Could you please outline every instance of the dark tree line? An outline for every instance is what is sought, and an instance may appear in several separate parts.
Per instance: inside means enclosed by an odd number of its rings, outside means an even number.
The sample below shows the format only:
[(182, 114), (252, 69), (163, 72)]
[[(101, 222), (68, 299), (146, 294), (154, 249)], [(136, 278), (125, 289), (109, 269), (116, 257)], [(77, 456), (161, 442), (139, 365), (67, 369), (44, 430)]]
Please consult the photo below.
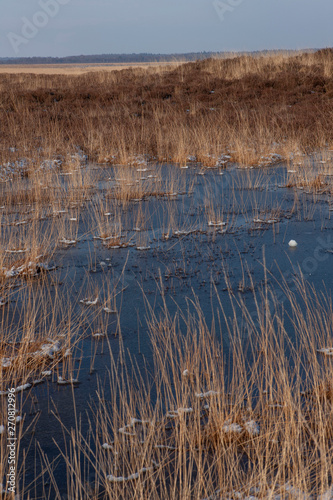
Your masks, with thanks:
[(154, 54), (148, 53), (134, 54), (111, 54), (89, 55), (72, 56), (62, 57), (29, 57), (7, 58), (0, 58), (0, 64), (72, 64), (111, 63), (154, 62), (172, 61), (175, 60), (184, 60), (191, 61), (201, 59), (205, 59), (210, 57), (215, 54), (211, 52), (200, 52), (198, 53), (176, 54)]

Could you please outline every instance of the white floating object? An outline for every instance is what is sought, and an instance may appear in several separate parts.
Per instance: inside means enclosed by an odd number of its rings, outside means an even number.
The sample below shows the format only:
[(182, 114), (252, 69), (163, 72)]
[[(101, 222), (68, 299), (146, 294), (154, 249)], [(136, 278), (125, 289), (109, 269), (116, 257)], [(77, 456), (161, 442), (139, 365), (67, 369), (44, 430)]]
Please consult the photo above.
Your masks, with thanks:
[(165, 415), (169, 418), (175, 418), (183, 414), (193, 413), (193, 408), (179, 408), (176, 410), (171, 410)]
[(186, 236), (197, 232), (197, 230), (175, 230), (173, 233), (174, 236)]
[(219, 221), (215, 222), (213, 221), (209, 221), (208, 224), (208, 226), (225, 226), (226, 224), (225, 222)]
[[(30, 388), (31, 388), (31, 384), (30, 383), (26, 383), (26, 384), (19, 386), (15, 388), (15, 392), (21, 392)], [(8, 394), (8, 392), (4, 392), (6, 393), (1, 393), (4, 394)]]
[(2, 425), (0, 425), (0, 434), (4, 433), (5, 429), (6, 428)]
[(143, 420), (132, 417), (131, 417), (129, 426), (133, 427), (136, 424), (149, 424), (151, 423), (150, 420)]
[(85, 304), (83, 305), (90, 306), (97, 305), (98, 301), (98, 297), (96, 297), (96, 299), (92, 301), (88, 300), (89, 299), (84, 299), (80, 300), (80, 303)]
[(67, 213), (67, 210), (63, 209), (65, 210), (54, 210), (53, 215), (64, 214), (62, 213)]
[(131, 432), (126, 429), (131, 428), (133, 427), (129, 426), (124, 426), (126, 427), (119, 428), (118, 431), (120, 433), (127, 436), (136, 436), (136, 433), (135, 432)]
[(58, 376), (57, 384), (59, 385), (63, 385), (76, 384), (79, 382), (78, 379), (73, 379), (67, 380), (60, 376)]
[(24, 253), (28, 251), (27, 249), (6, 249), (5, 251), (6, 253), (17, 254)]
[(196, 393), (195, 396), (200, 399), (203, 399), (209, 397), (215, 396), (220, 394), (220, 393), (216, 391), (211, 390), (205, 393)]
[(107, 444), (109, 443), (104, 443), (102, 446), (103, 449), (108, 450), (112, 450), (115, 455), (118, 455), (118, 452), (114, 450), (113, 445)]
[(140, 251), (145, 251), (150, 249), (152, 247), (148, 246), (139, 246), (135, 248)]
[(222, 430), (226, 433), (241, 433), (243, 430), (241, 426), (235, 423), (230, 423), (230, 421), (228, 421), (222, 426)]
[(78, 242), (75, 240), (71, 240), (64, 238), (59, 241), (60, 243), (68, 246), (73, 245), (74, 245)]
[(108, 314), (116, 314), (117, 312), (117, 310), (111, 309), (107, 307), (105, 307), (103, 308), (104, 312), (106, 312)]
[(260, 431), (260, 428), (258, 423), (253, 420), (250, 421), (246, 422), (245, 421), (244, 426), (245, 428), (248, 433), (252, 435), (259, 435)]
[(43, 371), (42, 370), (41, 375), (46, 376), (51, 376), (52, 374), (51, 370), (45, 370), (47, 371)]
[(108, 481), (112, 482), (121, 483), (134, 480), (139, 478), (140, 474), (153, 470), (153, 467), (148, 467), (150, 468), (143, 468), (138, 471), (139, 472), (134, 473), (127, 477), (119, 476), (117, 477), (112, 475), (108, 475), (107, 477)]
[(95, 240), (108, 241), (114, 239), (118, 239), (122, 237), (121, 233), (120, 235), (112, 235), (107, 237), (95, 236), (92, 238)]
[(60, 342), (58, 341), (53, 343), (47, 344), (43, 344), (40, 349), (41, 350), (36, 353), (44, 356), (48, 356), (51, 358), (53, 358), (56, 353), (60, 351), (61, 347)]
[(329, 347), (331, 348), (325, 348), (317, 349), (317, 352), (323, 354), (327, 356), (333, 356), (333, 347)]
[(183, 377), (188, 377), (190, 374), (189, 370), (187, 369), (185, 369), (182, 374)]
[(288, 244), (290, 248), (291, 247), (294, 248), (298, 246), (297, 242), (294, 240), (290, 240)]
[(2, 358), (2, 360), (0, 361), (2, 368), (9, 368), (11, 366), (12, 362), (11, 358)]
[(109, 443), (104, 443), (102, 446), (102, 448), (107, 449), (113, 449), (113, 446), (108, 444)]
[(148, 420), (142, 420), (135, 418), (132, 417), (130, 421), (130, 423), (119, 429), (118, 428), (118, 432), (124, 435), (133, 436), (137, 435), (134, 433), (136, 432), (132, 432), (127, 429), (134, 429), (135, 425), (138, 424), (145, 425), (150, 424), (150, 421)]

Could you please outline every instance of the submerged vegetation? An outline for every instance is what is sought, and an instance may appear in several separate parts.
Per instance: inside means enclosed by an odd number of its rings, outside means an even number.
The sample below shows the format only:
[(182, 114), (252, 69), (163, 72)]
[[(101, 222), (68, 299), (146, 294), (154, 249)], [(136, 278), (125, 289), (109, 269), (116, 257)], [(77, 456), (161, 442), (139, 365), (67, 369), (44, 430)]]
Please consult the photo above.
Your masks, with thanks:
[[(13, 498), (6, 490), (7, 458), (7, 394), (14, 387), (17, 401), (17, 494), (24, 499), (225, 499), (333, 499), (333, 431), (333, 309), (330, 291), (332, 273), (327, 270), (321, 290), (314, 287), (313, 269), (321, 263), (331, 270), (333, 190), (333, 55), (331, 49), (309, 54), (281, 54), (211, 59), (169, 67), (134, 69), (80, 76), (0, 75), (0, 198), (0, 495)], [(297, 261), (298, 252), (317, 237), (317, 246)], [(270, 252), (278, 258), (277, 269), (267, 261)]]

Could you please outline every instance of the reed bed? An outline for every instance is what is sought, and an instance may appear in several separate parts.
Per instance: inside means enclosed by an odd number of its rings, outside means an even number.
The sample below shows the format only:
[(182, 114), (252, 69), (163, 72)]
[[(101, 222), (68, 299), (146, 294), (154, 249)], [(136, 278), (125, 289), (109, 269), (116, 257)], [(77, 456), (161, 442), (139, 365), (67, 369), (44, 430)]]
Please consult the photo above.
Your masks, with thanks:
[[(9, 387), (17, 387), (21, 409), (31, 388), (46, 380), (74, 389), (80, 373), (81, 340), (91, 339), (91, 374), (100, 345), (110, 358), (108, 384), (100, 380), (96, 399), (90, 401), (88, 434), (82, 431), (79, 415), (75, 413), (73, 429), (63, 427), (64, 443), (55, 442), (67, 471), (67, 495), (75, 499), (195, 499), (332, 498), (333, 419), (332, 352), (332, 304), (329, 295), (319, 295), (300, 277), (292, 284), (280, 281), (286, 298), (282, 304), (276, 291), (267, 285), (258, 290), (240, 260), (243, 277), (236, 293), (224, 275), (234, 315), (227, 317), (221, 299), (209, 325), (197, 299), (188, 300), (188, 310), (171, 314), (166, 307), (159, 313), (146, 300), (146, 310), (153, 362), (144, 372), (124, 352), (119, 315), (125, 267), (116, 279), (112, 274), (112, 250), (133, 246), (139, 251), (166, 248), (168, 240), (171, 248), (187, 237), (209, 236), (214, 243), (219, 235), (245, 227), (251, 232), (271, 228), (275, 237), (281, 220), (296, 215), (303, 220), (314, 217), (317, 201), (325, 200), (331, 213), (332, 177), (332, 50), (325, 50), (312, 54), (253, 56), (218, 58), (164, 68), (134, 68), (112, 73), (96, 72), (80, 76), (48, 75), (0, 75), (0, 199), (0, 454), (0, 478), (6, 474), (6, 394)], [(62, 284), (57, 269), (67, 251), (88, 239), (87, 276), (80, 291)], [(32, 485), (20, 483), (22, 497), (33, 500), (36, 483), (42, 483), (43, 498), (62, 499), (53, 464), (41, 447), (38, 452), (44, 466)], [(288, 166), (282, 184), (271, 185), (268, 169), (255, 169), (285, 160)], [(205, 180), (212, 171), (222, 175), (230, 162), (241, 168), (227, 184)], [(189, 256), (180, 261), (165, 267), (165, 277), (186, 275)], [(286, 211), (281, 198), (273, 198), (272, 189), (289, 188), (295, 203)], [(26, 432), (34, 432), (38, 415), (26, 429), (18, 412), (19, 441)], [(248, 311), (244, 290), (254, 295), (255, 312)], [(113, 356), (110, 331), (119, 341), (119, 358)], [(104, 261), (98, 261), (93, 245), (111, 253)], [(91, 277), (100, 270), (103, 284), (98, 287)], [(200, 183), (201, 197), (190, 199)], [(167, 169), (168, 162), (178, 163), (179, 169)], [(23, 460), (18, 476), (24, 478)], [(186, 174), (193, 166), (194, 176)]]
[[(5, 183), (3, 219), (1, 294), (3, 298), (1, 321), (1, 390), (4, 395), (10, 386), (19, 387), (24, 407), (25, 391), (51, 377), (55, 383), (73, 386), (78, 382), (80, 367), (75, 361), (80, 339), (91, 337), (91, 369), (92, 374), (99, 342), (110, 357), (109, 385), (100, 382), (98, 402), (91, 400), (89, 435), (81, 431), (79, 416), (72, 430), (63, 427), (65, 445), (55, 442), (67, 470), (68, 495), (72, 498), (190, 498), (202, 499), (237, 498), (330, 498), (332, 455), (332, 303), (326, 295), (318, 296), (301, 278), (293, 284), (281, 283), (287, 300), (282, 307), (275, 293), (267, 286), (259, 292), (245, 273), (237, 291), (252, 290), (257, 310), (251, 314), (243, 301), (226, 282), (235, 314), (226, 318), (222, 302), (211, 325), (207, 324), (199, 303), (194, 299), (188, 310), (171, 316), (166, 307), (160, 314), (147, 304), (148, 323), (155, 364), (144, 374), (125, 356), (118, 313), (117, 288), (122, 288), (121, 276), (113, 287), (108, 273), (110, 258), (102, 263), (90, 262), (90, 272), (103, 265), (104, 284), (101, 290), (88, 277), (78, 298), (69, 290), (67, 296), (52, 280), (51, 256), (56, 259), (61, 251), (74, 245), (88, 234), (109, 249), (135, 244), (139, 250), (150, 248), (149, 230), (160, 243), (170, 238), (182, 238), (199, 233), (211, 233), (213, 240), (219, 232), (234, 230), (238, 215), (257, 230), (271, 223), (278, 228), (283, 207), (273, 204), (267, 189), (267, 177), (259, 171), (248, 170), (234, 175), (234, 183), (213, 193), (221, 202), (213, 204), (207, 181), (203, 182), (201, 216), (191, 220), (185, 213), (184, 199), (175, 205), (173, 196), (192, 195), (194, 180), (187, 181), (186, 170), (178, 176), (171, 172), (163, 178), (160, 166), (149, 165), (149, 173), (136, 166), (129, 167), (120, 179), (120, 166), (97, 172), (82, 165), (64, 177), (61, 171), (52, 174), (49, 181), (59, 187), (57, 197), (52, 194), (41, 200), (32, 193), (43, 177), (29, 176), (26, 196), (17, 200)], [(62, 499), (52, 465), (41, 448), (39, 452), (44, 466), (35, 481), (43, 484), (44, 497)], [(329, 174), (329, 153), (318, 153), (311, 161), (305, 156), (298, 168), (310, 178), (319, 170)], [(163, 204), (161, 226), (163, 234), (155, 233), (144, 200), (151, 197)], [(110, 320), (114, 336), (119, 336), (120, 356), (114, 359), (110, 340)], [(27, 484), (21, 492), (27, 498), (34, 498), (34, 485)], [(23, 194), (25, 184), (19, 178), (11, 184)], [(137, 200), (128, 195), (133, 186), (142, 194)], [(29, 231), (26, 224), (12, 225), (26, 219), (28, 207), (30, 212)], [(89, 230), (82, 235), (81, 219), (88, 221)], [(6, 424), (3, 396), (0, 425)], [(236, 191), (251, 194), (250, 201), (236, 195)], [(5, 440), (1, 438), (1, 452), (6, 462)], [(40, 246), (44, 248), (45, 261), (37, 258)], [(227, 189), (231, 191), (230, 206), (225, 206)], [(20, 424), (20, 440), (26, 428)], [(27, 242), (26, 255), (19, 252)], [(27, 429), (34, 429), (35, 421)]]
[[(214, 321), (208, 326), (198, 301), (194, 298), (191, 310), (170, 315), (166, 307), (159, 315), (148, 305), (150, 335), (154, 356), (153, 372), (140, 373), (133, 362), (125, 365), (110, 356), (109, 386), (101, 384), (98, 403), (92, 403), (93, 414), (88, 435), (82, 435), (79, 425), (73, 430), (64, 428), (64, 435), (69, 442), (66, 453), (57, 445), (67, 468), (68, 494), (70, 498), (155, 499), (183, 498), (188, 499), (286, 498), (329, 499), (332, 495), (333, 436), (332, 415), (332, 357), (328, 354), (332, 339), (332, 302), (326, 296), (318, 294), (299, 276), (289, 288), (281, 279), (286, 299), (283, 306), (267, 284), (255, 294), (256, 314), (251, 314), (242, 300), (232, 297), (235, 313), (223, 321), (224, 312), (221, 302)], [(44, 458), (48, 477), (53, 473)]]

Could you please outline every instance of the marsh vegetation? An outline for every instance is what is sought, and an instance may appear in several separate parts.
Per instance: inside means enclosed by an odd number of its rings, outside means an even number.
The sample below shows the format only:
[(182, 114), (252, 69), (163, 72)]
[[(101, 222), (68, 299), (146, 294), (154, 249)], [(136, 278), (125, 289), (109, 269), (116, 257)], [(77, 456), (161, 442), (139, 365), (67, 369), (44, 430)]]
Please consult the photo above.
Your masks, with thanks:
[(331, 281), (333, 252), (332, 227), (333, 156), (332, 127), (332, 53), (328, 50), (312, 54), (233, 57), (162, 67), (73, 76), (0, 75), (1, 102), (0, 265), (0, 475), (4, 483), (7, 472), (7, 388), (16, 387), (18, 448), (17, 491), (22, 499), (162, 499), (332, 498), (333, 434), (333, 366)]

